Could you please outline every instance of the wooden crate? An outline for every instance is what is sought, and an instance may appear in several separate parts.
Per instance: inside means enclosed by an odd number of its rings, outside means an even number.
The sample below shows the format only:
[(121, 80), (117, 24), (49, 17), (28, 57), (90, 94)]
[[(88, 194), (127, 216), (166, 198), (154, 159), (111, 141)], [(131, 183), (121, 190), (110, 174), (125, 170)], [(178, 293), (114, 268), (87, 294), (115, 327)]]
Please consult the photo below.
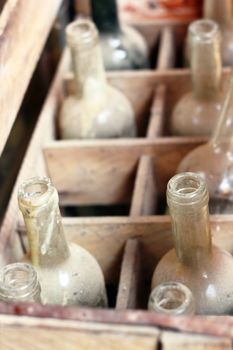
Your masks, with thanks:
[[(39, 348), (48, 349), (54, 344), (58, 349), (71, 348), (90, 349), (97, 345), (101, 349), (160, 349), (186, 348), (231, 349), (232, 335), (232, 317), (172, 317), (159, 315), (146, 311), (150, 282), (153, 270), (157, 262), (166, 251), (172, 247), (170, 220), (167, 215), (158, 215), (168, 179), (174, 174), (178, 163), (189, 150), (204, 142), (205, 138), (171, 137), (163, 127), (164, 123), (168, 122), (172, 106), (182, 93), (190, 88), (190, 75), (188, 71), (146, 72), (132, 72), (112, 73), (108, 75), (109, 81), (123, 91), (132, 102), (141, 136), (134, 139), (79, 141), (60, 141), (55, 139), (56, 131), (55, 122), (64, 94), (72, 92), (73, 82), (71, 77), (67, 76), (68, 56), (64, 55), (41, 114), (20, 172), (1, 228), (0, 256), (2, 264), (19, 259), (25, 254), (17, 237), (25, 245), (25, 230), (17, 205), (17, 190), (20, 183), (28, 177), (49, 174), (58, 190), (61, 205), (107, 205), (126, 204), (129, 209), (125, 216), (108, 217), (65, 217), (63, 221), (67, 238), (81, 245), (93, 254), (99, 262), (103, 270), (108, 288), (111, 292), (111, 308), (105, 310), (68, 307), (0, 303), (1, 343), (5, 349), (31, 349), (36, 339), (40, 339)], [(233, 242), (232, 232), (233, 216), (211, 216), (211, 223), (214, 233), (214, 242)], [(219, 224), (224, 230), (224, 234), (217, 232)], [(225, 71), (223, 78), (224, 84), (228, 71)]]

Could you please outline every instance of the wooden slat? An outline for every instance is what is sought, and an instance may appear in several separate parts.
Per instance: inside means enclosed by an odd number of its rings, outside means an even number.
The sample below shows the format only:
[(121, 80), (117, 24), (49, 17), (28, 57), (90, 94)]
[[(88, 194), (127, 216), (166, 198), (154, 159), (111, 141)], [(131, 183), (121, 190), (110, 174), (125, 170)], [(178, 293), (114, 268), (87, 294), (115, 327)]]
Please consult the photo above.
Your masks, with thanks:
[(116, 305), (116, 309), (136, 309), (139, 305), (140, 291), (139, 286), (140, 285), (141, 259), (139, 248), (139, 243), (137, 239), (129, 239), (126, 243), (122, 263), (118, 291)]
[(166, 86), (162, 84), (156, 88), (154, 95), (150, 112), (150, 117), (148, 126), (147, 131), (147, 138), (154, 138), (160, 136), (162, 136), (163, 132), (164, 115), (165, 110), (166, 96)]
[(109, 349), (118, 350), (124, 349), (131, 350), (138, 350), (142, 349), (149, 350), (155, 350), (157, 347), (159, 330), (155, 328), (118, 325), (112, 325), (80, 322), (76, 321), (49, 319), (44, 319), (29, 317), (0, 316), (1, 325), (0, 332), (0, 344), (2, 349), (7, 350), (27, 350), (38, 349), (49, 350), (54, 347), (58, 350), (73, 350), (77, 349), (84, 350), (92, 349), (96, 348), (96, 344), (98, 344), (98, 349), (109, 350)]
[(0, 118), (0, 154), (1, 154), (14, 121), (21, 104), (24, 94), (42, 50), (50, 29), (60, 6), (62, 0), (42, 0), (38, 1), (28, 0), (8, 0), (6, 3), (0, 16), (0, 63), (1, 67), (0, 72), (0, 79), (2, 83), (0, 89), (0, 103), (1, 107)]
[(174, 67), (175, 63), (175, 46), (173, 29), (170, 27), (165, 27), (162, 31), (161, 35), (160, 48), (158, 58), (157, 67), (155, 67), (159, 70), (165, 70)]
[(127, 201), (132, 191), (132, 178), (135, 174), (137, 163), (142, 155), (147, 155), (153, 157), (156, 171), (159, 195), (164, 193), (167, 182), (174, 174), (179, 163), (188, 152), (203, 142), (206, 138), (164, 138), (166, 137), (152, 140), (142, 139), (106, 140), (84, 141), (56, 141), (49, 144), (44, 148), (44, 154), (49, 174), (52, 178), (55, 185), (59, 192), (61, 204), (107, 204), (122, 203)]
[(156, 203), (157, 197), (156, 189), (154, 172), (154, 168), (152, 160), (150, 156), (141, 156), (139, 163), (135, 182), (131, 204), (130, 212), (130, 216), (153, 215), (155, 214)]
[(216, 337), (204, 336), (189, 334), (183, 334), (172, 332), (165, 332), (167, 331), (161, 333), (160, 341), (163, 350), (175, 350), (173, 349), (185, 350), (232, 350), (231, 339), (227, 338), (220, 338)]

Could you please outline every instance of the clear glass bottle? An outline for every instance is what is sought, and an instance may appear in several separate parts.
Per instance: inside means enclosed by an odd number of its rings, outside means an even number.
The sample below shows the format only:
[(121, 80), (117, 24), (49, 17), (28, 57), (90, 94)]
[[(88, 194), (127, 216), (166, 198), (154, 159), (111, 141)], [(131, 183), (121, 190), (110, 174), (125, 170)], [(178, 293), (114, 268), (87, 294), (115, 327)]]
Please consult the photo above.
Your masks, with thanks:
[(181, 283), (177, 282), (166, 282), (159, 285), (153, 289), (150, 295), (148, 303), (148, 309), (157, 313), (167, 314), (172, 315), (194, 315), (195, 311), (194, 299), (192, 293), (188, 287)]
[(162, 283), (172, 281), (183, 283), (192, 291), (195, 302), (196, 314), (209, 314), (213, 315), (224, 314), (228, 314), (232, 312), (233, 298), (233, 281), (232, 277), (233, 265), (233, 258), (229, 253), (212, 245), (209, 220), (208, 203), (208, 193), (204, 179), (199, 174), (191, 173), (180, 173), (171, 178), (167, 186), (167, 201), (170, 212), (172, 224), (172, 230), (175, 248), (166, 253), (159, 262), (155, 269), (152, 280), (152, 289)]
[(201, 135), (210, 135), (215, 125), (222, 107), (223, 95), (220, 89), (221, 71), (220, 42), (220, 36), (217, 24), (210, 20), (196, 20), (189, 27), (188, 40), (191, 59), (191, 70), (193, 90), (185, 94), (177, 103), (174, 108), (171, 119), (170, 131), (174, 135), (184, 135), (188, 136)]
[(179, 165), (177, 172), (191, 171), (196, 172), (202, 175), (206, 182), (210, 197), (210, 204), (209, 206), (211, 214), (233, 214), (233, 72), (232, 72), (223, 107), (217, 124), (212, 137), (209, 142), (196, 148), (185, 156), (185, 157)]
[(58, 194), (50, 179), (42, 177), (37, 177), (25, 181), (20, 187), (18, 193), (18, 197), (19, 207), (23, 215), (29, 241), (31, 258), (32, 263), (38, 274), (38, 278), (41, 286), (41, 299), (43, 304), (52, 304), (89, 306), (96, 307), (107, 305), (107, 301), (104, 278), (100, 267), (95, 259), (91, 254), (81, 247), (72, 243), (68, 244), (65, 238), (58, 203)]
[(148, 68), (149, 66), (148, 52), (147, 45), (144, 38), (136, 30), (129, 26), (124, 25), (120, 25), (118, 17), (117, 5), (116, 0), (91, 0), (91, 5), (92, 17), (100, 33), (100, 42), (103, 54), (104, 63), (107, 70), (126, 70)]
[(13, 263), (0, 268), (0, 300), (4, 301), (19, 302), (35, 302), (40, 303), (41, 301), (40, 296), (41, 290), (36, 271), (34, 269), (31, 265), (24, 263)]
[(67, 26), (66, 31), (67, 41), (71, 51), (72, 61), (75, 79), (76, 91), (76, 95), (69, 96), (64, 100), (59, 117), (59, 127), (61, 139), (86, 139), (105, 138), (134, 137), (136, 133), (135, 116), (131, 105), (127, 98), (119, 91), (107, 83), (99, 43), (98, 33), (94, 24), (90, 20), (84, 19), (78, 19)]
[(219, 24), (222, 38), (221, 43), (221, 48), (223, 65), (233, 65), (233, 5), (232, 0), (204, 0), (204, 18), (208, 18), (213, 20)]

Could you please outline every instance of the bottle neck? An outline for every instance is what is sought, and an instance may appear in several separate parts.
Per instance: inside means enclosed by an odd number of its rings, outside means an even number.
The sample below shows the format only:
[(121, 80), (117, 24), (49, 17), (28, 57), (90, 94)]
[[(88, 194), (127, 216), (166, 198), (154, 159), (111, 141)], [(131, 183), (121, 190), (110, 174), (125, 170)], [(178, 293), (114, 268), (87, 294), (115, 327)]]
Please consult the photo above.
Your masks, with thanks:
[(173, 315), (193, 315), (195, 311), (194, 301), (192, 293), (189, 288), (182, 284), (178, 282), (167, 282), (159, 285), (153, 289), (150, 295), (148, 305), (148, 309), (154, 311), (158, 313)]
[(189, 41), (190, 39), (191, 70), (194, 94), (198, 99), (209, 99), (213, 98), (218, 94), (220, 89), (221, 71), (220, 37), (217, 25), (213, 22), (208, 20), (199, 20), (190, 25)]
[(75, 81), (77, 98), (83, 98), (90, 102), (96, 101), (106, 94), (106, 90), (107, 86), (106, 77), (97, 31), (94, 25), (91, 21), (83, 19), (78, 19), (67, 26), (66, 33), (67, 41), (70, 48)]
[(232, 20), (233, 8), (232, 0), (220, 0), (222, 1), (216, 0), (205, 0), (204, 3), (204, 17), (207, 18), (211, 19), (215, 21), (221, 25), (225, 25), (229, 23)]
[(91, 0), (91, 3), (92, 17), (98, 29), (101, 33), (119, 32), (120, 31), (120, 27), (119, 23), (117, 5), (116, 0)]
[(226, 93), (224, 102), (218, 122), (214, 131), (213, 138), (212, 136), (211, 143), (216, 147), (222, 147), (225, 152), (230, 149), (233, 150), (233, 136), (232, 132), (233, 124), (233, 115), (232, 111), (233, 101), (233, 70), (229, 79), (229, 84), (226, 90)]
[(58, 195), (56, 189), (51, 184), (50, 180), (46, 178), (33, 178), (23, 183), (19, 190), (18, 198), (20, 210), (21, 210), (23, 215), (30, 246), (31, 259), (34, 266), (39, 267), (51, 267), (57, 265), (69, 257), (69, 249), (64, 234), (58, 203)]
[(14, 263), (5, 266), (0, 269), (0, 300), (7, 301), (15, 301), (40, 302), (40, 293), (41, 291), (36, 272), (31, 265), (23, 263)]
[(194, 268), (200, 265), (209, 258), (212, 248), (210, 225), (209, 221), (208, 200), (208, 193), (207, 193), (204, 181), (198, 174), (192, 173), (182, 173), (173, 177), (168, 183), (167, 198), (171, 218), (174, 243), (177, 257), (183, 264), (191, 266)]

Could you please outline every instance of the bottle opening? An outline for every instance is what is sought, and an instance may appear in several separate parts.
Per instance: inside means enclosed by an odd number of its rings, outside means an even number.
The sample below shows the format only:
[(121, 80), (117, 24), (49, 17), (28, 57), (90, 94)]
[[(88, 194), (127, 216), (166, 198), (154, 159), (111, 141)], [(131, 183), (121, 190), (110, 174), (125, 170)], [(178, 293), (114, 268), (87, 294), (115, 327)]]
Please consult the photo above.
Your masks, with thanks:
[(167, 199), (168, 205), (172, 203), (186, 204), (193, 204), (197, 202), (203, 203), (203, 201), (208, 203), (208, 194), (205, 182), (201, 175), (196, 173), (187, 172), (181, 173), (176, 175), (169, 180), (167, 187)]
[(73, 47), (79, 47), (79, 46), (91, 44), (97, 39), (98, 35), (97, 30), (94, 23), (90, 20), (86, 19), (78, 19), (70, 23), (66, 28), (66, 35), (68, 44), (72, 46)]
[(58, 201), (57, 193), (54, 188), (52, 184), (50, 179), (46, 177), (36, 177), (27, 180), (23, 182), (19, 188), (18, 193), (18, 200), (20, 209), (22, 210), (24, 206), (30, 209), (33, 207), (41, 206), (41, 205), (49, 203), (49, 199), (52, 198), (52, 194), (55, 193), (57, 198), (56, 197), (56, 201)]
[(31, 291), (31, 290), (37, 281), (37, 275), (35, 271), (31, 265), (23, 263), (14, 263), (4, 266), (0, 271), (0, 294), (7, 297), (24, 296), (27, 292)]
[(176, 282), (169, 282), (158, 285), (152, 292), (149, 299), (148, 309), (163, 313), (182, 314), (186, 313), (187, 309), (193, 304), (193, 299), (191, 291), (184, 285), (180, 283)]
[(207, 19), (200, 19), (202, 20), (197, 20), (190, 24), (189, 29), (190, 34), (194, 36), (198, 39), (206, 41), (207, 39), (207, 41), (217, 34), (219, 33), (219, 28), (217, 23), (211, 20)]

